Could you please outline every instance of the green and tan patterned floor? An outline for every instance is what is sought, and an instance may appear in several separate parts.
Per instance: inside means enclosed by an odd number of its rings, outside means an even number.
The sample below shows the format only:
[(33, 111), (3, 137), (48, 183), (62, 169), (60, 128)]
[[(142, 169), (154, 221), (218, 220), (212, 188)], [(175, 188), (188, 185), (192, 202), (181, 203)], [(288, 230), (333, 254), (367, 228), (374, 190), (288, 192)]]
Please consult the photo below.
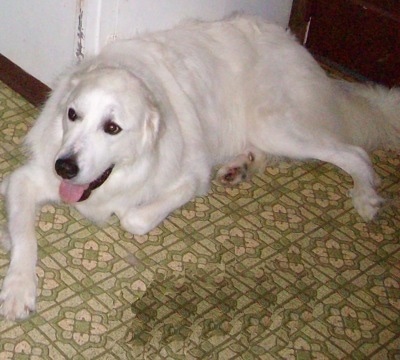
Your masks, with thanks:
[[(171, 214), (163, 224), (146, 236), (134, 236), (122, 230), (116, 217), (104, 228), (97, 227), (66, 206), (45, 206), (39, 214), (37, 232), (40, 249), (37, 270), (40, 290), (37, 313), (25, 322), (13, 323), (0, 319), (0, 359), (321, 359), (400, 359), (400, 212), (397, 204), (400, 197), (400, 154), (377, 151), (372, 156), (376, 170), (383, 179), (381, 193), (391, 201), (382, 211), (378, 220), (365, 224), (355, 212), (347, 195), (352, 180), (337, 168), (321, 163), (283, 162), (235, 188), (226, 188), (214, 182), (209, 196), (198, 198)], [(3, 177), (18, 165), (23, 158), (18, 146), (39, 111), (0, 83), (0, 172)], [(9, 261), (8, 253), (0, 250), (0, 284), (3, 280)], [(1, 225), (5, 223), (4, 204), (1, 200)]]

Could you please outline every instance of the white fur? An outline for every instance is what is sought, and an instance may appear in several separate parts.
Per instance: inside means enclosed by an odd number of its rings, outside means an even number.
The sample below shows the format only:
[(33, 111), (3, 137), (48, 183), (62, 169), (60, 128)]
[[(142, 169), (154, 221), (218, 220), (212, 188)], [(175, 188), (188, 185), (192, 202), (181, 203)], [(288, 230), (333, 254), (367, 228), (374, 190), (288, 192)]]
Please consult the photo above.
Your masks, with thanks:
[[(37, 252), (34, 225), (36, 207), (44, 203), (60, 201), (59, 188), (61, 180), (54, 170), (55, 160), (72, 154), (76, 156), (80, 171), (71, 181), (76, 184), (90, 183), (114, 163), (114, 169), (109, 178), (85, 201), (74, 204), (79, 211), (95, 221), (102, 222), (114, 213), (120, 218), (122, 226), (132, 233), (143, 234), (155, 227), (172, 211), (196, 196), (207, 192), (211, 170), (217, 164), (228, 163), (218, 175), (224, 177), (232, 168), (263, 165), (266, 154), (296, 158), (314, 158), (333, 163), (346, 171), (353, 177), (355, 185), (352, 195), (356, 209), (367, 220), (374, 217), (382, 200), (375, 191), (375, 177), (368, 155), (360, 146), (374, 147), (382, 145), (399, 146), (399, 92), (343, 84), (330, 80), (307, 52), (285, 30), (256, 18), (241, 16), (214, 23), (190, 22), (168, 31), (144, 35), (133, 40), (117, 42), (106, 47), (99, 56), (84, 63), (62, 77), (26, 140), (31, 153), (30, 160), (10, 175), (1, 186), (7, 200), (9, 238), (11, 242), (11, 262), (0, 297), (2, 314), (9, 319), (25, 318), (35, 307), (36, 288), (35, 269)], [(111, 135), (104, 132), (104, 123), (110, 118), (123, 129), (119, 134)], [(73, 122), (66, 117), (71, 106), (80, 114), (80, 119)], [(234, 172), (245, 178), (245, 172)]]

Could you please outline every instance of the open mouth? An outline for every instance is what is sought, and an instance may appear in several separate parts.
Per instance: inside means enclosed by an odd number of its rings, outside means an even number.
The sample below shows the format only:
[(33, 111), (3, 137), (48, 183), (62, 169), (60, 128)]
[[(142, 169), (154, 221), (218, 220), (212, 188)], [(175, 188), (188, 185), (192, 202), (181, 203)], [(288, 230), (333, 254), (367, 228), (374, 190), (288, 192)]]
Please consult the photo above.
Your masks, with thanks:
[(60, 183), (59, 193), (62, 200), (67, 203), (74, 203), (83, 201), (89, 198), (91, 192), (102, 185), (107, 179), (113, 170), (113, 165), (105, 171), (96, 179), (89, 184), (77, 185), (73, 184), (66, 180), (62, 180), (61, 185)]

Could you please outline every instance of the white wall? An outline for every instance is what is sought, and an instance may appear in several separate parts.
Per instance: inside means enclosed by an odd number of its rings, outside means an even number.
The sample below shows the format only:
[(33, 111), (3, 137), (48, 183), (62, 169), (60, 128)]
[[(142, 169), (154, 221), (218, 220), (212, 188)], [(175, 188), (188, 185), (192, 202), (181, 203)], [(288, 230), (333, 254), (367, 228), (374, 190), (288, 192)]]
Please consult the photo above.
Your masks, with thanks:
[(76, 1), (72, 0), (0, 0), (0, 53), (18, 65), (38, 79), (48, 84), (60, 70), (74, 61), (75, 39)]
[[(86, 47), (86, 54), (97, 53), (104, 44), (116, 38), (128, 38), (144, 31), (151, 31), (168, 28), (176, 24), (182, 19), (193, 18), (212, 20), (221, 18), (230, 14), (235, 11), (244, 11), (250, 14), (257, 14), (269, 20), (286, 27), (288, 23), (292, 4), (292, 0), (143, 0), (139, 1), (105, 0), (96, 9), (98, 15), (102, 20), (97, 22), (98, 28), (88, 35), (91, 40)], [(88, 12), (94, 13), (93, 9)]]
[[(105, 43), (116, 38), (126, 38), (141, 32), (155, 30), (170, 27), (185, 18), (216, 19), (227, 15), (236, 10), (242, 10), (248, 13), (260, 15), (283, 26), (288, 24), (292, 0), (0, 0), (0, 53), (46, 84), (52, 86), (54, 79), (67, 67), (78, 61), (77, 52), (87, 56), (97, 53)], [(85, 36), (82, 40), (83, 48), (80, 52), (78, 34), (81, 30)], [(80, 13), (82, 22), (80, 27)]]

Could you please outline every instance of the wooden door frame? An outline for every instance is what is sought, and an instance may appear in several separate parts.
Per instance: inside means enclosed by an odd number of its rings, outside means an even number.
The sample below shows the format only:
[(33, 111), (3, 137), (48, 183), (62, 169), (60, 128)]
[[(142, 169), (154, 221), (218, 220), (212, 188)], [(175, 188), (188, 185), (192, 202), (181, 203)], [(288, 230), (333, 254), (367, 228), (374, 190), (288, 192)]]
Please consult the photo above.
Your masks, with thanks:
[(289, 26), (290, 30), (294, 33), (303, 45), (306, 39), (307, 31), (311, 14), (312, 0), (293, 0), (292, 8), (289, 22)]

